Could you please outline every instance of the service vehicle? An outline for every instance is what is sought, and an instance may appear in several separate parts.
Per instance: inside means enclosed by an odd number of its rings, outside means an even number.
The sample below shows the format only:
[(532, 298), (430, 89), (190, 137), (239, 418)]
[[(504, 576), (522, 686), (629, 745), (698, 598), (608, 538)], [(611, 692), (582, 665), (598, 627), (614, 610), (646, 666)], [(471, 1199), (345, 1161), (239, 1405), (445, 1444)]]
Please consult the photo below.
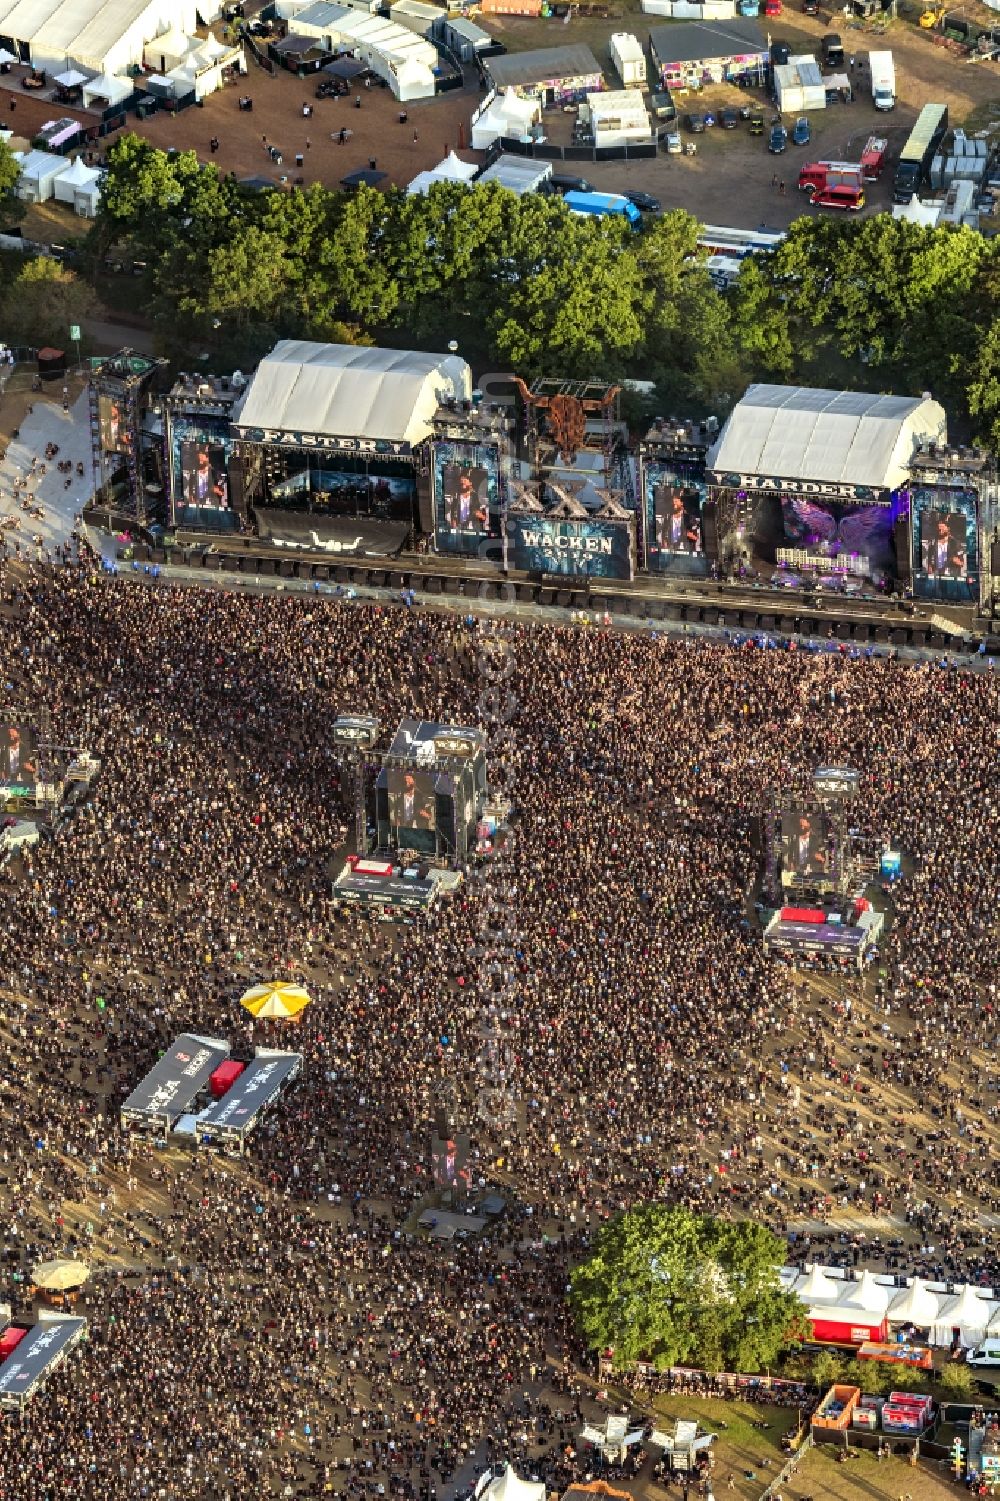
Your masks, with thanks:
[(592, 186), (584, 177), (567, 174), (550, 174), (543, 187), (547, 191), (562, 194), (572, 191), (585, 193), (592, 191)]
[(648, 193), (637, 190), (629, 190), (622, 195), (641, 212), (656, 213), (661, 212), (661, 203), (659, 199)]
[(863, 188), (845, 185), (833, 185), (820, 190), (811, 195), (810, 202), (815, 207), (859, 211), (865, 206), (865, 196)]
[(840, 34), (831, 33), (825, 35), (822, 39), (821, 47), (824, 66), (836, 68), (842, 67), (844, 63), (844, 50)]
[(869, 55), (872, 97), (874, 109), (884, 112), (894, 109), (896, 101), (894, 63), (891, 51), (871, 51)]
[(888, 151), (888, 139), (871, 135), (862, 150), (861, 157), (862, 174), (865, 181), (873, 181), (877, 180), (887, 159)]
[(925, 179), (930, 165), (948, 130), (949, 117), (947, 105), (930, 103), (923, 107), (897, 162), (893, 184), (893, 202), (899, 204), (910, 203)]
[(797, 182), (798, 188), (810, 195), (834, 186), (846, 186), (861, 189), (863, 181), (861, 164), (825, 160), (804, 164), (800, 170)]
[(594, 191), (582, 192), (571, 190), (563, 195), (563, 201), (572, 213), (584, 216), (599, 217), (617, 216), (624, 217), (635, 229), (641, 222), (641, 214), (639, 208), (625, 196)]

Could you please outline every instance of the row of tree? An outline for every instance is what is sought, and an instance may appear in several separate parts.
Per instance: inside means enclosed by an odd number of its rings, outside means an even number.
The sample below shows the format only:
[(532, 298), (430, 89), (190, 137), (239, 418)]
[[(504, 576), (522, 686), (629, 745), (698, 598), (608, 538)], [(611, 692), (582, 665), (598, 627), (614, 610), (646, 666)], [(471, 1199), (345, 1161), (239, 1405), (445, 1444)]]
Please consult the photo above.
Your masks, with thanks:
[[(725, 410), (754, 378), (913, 393), (929, 388), (970, 432), (1000, 447), (1000, 245), (967, 228), (926, 229), (882, 214), (861, 220), (814, 217), (798, 220), (776, 252), (747, 260), (734, 287), (722, 294), (713, 286), (697, 248), (698, 222), (683, 210), (663, 214), (636, 234), (623, 220), (575, 217), (556, 196), (515, 196), (493, 185), (437, 184), (426, 196), (371, 192), (251, 190), (189, 153), (164, 153), (133, 134), (111, 146), (100, 214), (86, 249), (95, 281), (109, 253), (144, 266), (144, 305), (168, 352), (183, 361), (196, 347), (251, 361), (281, 336), (443, 347), (454, 336), (472, 360), (535, 373), (651, 380), (658, 388), (659, 408)], [(5, 191), (4, 161), (0, 152), (0, 209)]]

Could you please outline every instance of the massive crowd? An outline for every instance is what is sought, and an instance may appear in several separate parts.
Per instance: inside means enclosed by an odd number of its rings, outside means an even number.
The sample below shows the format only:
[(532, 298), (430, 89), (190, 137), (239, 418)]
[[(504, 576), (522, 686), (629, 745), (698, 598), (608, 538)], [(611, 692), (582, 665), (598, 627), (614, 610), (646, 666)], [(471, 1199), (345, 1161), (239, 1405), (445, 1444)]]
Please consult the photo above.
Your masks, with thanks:
[[(56, 743), (89, 748), (103, 763), (93, 799), (1, 873), (0, 1142), (5, 1285), (16, 1306), (38, 1257), (81, 1251), (101, 1267), (83, 1293), (90, 1338), (16, 1421), (0, 1422), (0, 1472), (19, 1499), (346, 1494), (431, 1501), (463, 1482), (493, 1453), (565, 1479), (585, 1388), (564, 1295), (567, 1266), (601, 1218), (645, 1197), (817, 1229), (846, 1208), (895, 1217), (863, 1258), (989, 1278), (994, 1270), (979, 1214), (997, 1211), (996, 1081), (984, 1060), (993, 1035), (999, 686), (992, 674), (513, 622), (502, 626), (311, 596), (249, 597), (105, 575), (86, 555), (51, 571), (0, 564), (5, 694), (48, 706)], [(329, 885), (348, 832), (331, 726), (338, 711), (478, 723), (496, 653), (506, 653), (504, 734), (495, 771), (516, 800), (515, 835), (509, 855), (409, 927), (337, 911)], [(882, 966), (865, 985), (854, 974), (800, 973), (765, 958), (753, 920), (754, 826), (767, 796), (806, 787), (816, 763), (856, 765), (862, 776), (856, 817), (866, 836), (902, 847), (913, 872), (899, 888)], [(302, 1048), (305, 1077), (241, 1162), (156, 1149), (121, 1133), (116, 1107), (179, 1030)], [(412, 1209), (428, 1188), (431, 1116), (446, 1094), (471, 1126), (473, 1178), (507, 1192), (510, 1212), (485, 1238), (441, 1246), (410, 1235)], [(315, 999), (296, 1025), (250, 1022), (236, 1000), (251, 979), (299, 978)], [(497, 1009), (515, 1115), (488, 1119), (483, 1017)], [(483, 939), (483, 902), (504, 917)]]

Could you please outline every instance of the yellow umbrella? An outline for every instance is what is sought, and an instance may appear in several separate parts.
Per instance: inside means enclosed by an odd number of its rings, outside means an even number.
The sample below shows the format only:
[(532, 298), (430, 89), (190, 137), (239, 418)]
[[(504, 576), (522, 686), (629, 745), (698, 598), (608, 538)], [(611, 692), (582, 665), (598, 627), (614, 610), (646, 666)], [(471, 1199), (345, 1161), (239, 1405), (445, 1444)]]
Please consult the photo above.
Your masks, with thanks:
[(47, 1291), (64, 1291), (78, 1287), (89, 1278), (89, 1267), (78, 1261), (59, 1259), (42, 1263), (34, 1268), (33, 1275), (35, 1285)]
[(270, 982), (251, 987), (241, 998), (241, 1005), (256, 1018), (293, 1018), (311, 1002), (308, 993), (301, 986), (279, 982)]

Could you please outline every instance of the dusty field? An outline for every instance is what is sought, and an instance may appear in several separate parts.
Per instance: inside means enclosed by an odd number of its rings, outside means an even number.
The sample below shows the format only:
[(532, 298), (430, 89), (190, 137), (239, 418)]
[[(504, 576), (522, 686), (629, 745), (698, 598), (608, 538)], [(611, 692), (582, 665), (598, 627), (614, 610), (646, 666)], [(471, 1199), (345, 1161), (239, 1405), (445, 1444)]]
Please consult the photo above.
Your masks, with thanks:
[[(882, 37), (844, 26), (840, 19), (803, 17), (797, 6), (769, 24), (771, 39), (787, 41), (793, 53), (815, 53), (823, 33), (839, 28), (847, 53), (863, 60), (869, 50), (891, 49), (894, 54), (899, 102), (892, 114), (878, 114), (870, 103), (868, 66), (855, 71), (856, 100), (809, 114), (813, 140), (808, 147), (790, 147), (780, 159), (770, 156), (765, 140), (750, 137), (744, 124), (737, 132), (709, 131), (697, 138), (697, 154), (694, 158), (661, 156), (654, 162), (584, 164), (577, 168), (602, 190), (643, 189), (659, 195), (665, 207), (684, 207), (708, 222), (756, 228), (760, 223), (783, 228), (809, 209), (793, 188), (801, 162), (818, 157), (852, 159), (873, 132), (888, 137), (891, 152), (898, 152), (923, 104), (931, 101), (947, 103), (953, 125), (968, 121), (980, 129), (992, 123), (1000, 86), (997, 64), (970, 64), (945, 49), (914, 25), (899, 20)], [(632, 29), (644, 42), (658, 18), (631, 13), (619, 22), (575, 21), (566, 28), (560, 22), (491, 17), (490, 27), (511, 51), (575, 41), (588, 43), (613, 83), (615, 78), (608, 52), (607, 39), (615, 29)], [(753, 102), (763, 105), (768, 120), (775, 112), (765, 95), (722, 86), (680, 101), (681, 109)], [(867, 214), (890, 206), (890, 173), (881, 184), (869, 186)], [(787, 181), (784, 197), (771, 183), (775, 171)], [(983, 7), (972, 6), (969, 17), (983, 22)]]

